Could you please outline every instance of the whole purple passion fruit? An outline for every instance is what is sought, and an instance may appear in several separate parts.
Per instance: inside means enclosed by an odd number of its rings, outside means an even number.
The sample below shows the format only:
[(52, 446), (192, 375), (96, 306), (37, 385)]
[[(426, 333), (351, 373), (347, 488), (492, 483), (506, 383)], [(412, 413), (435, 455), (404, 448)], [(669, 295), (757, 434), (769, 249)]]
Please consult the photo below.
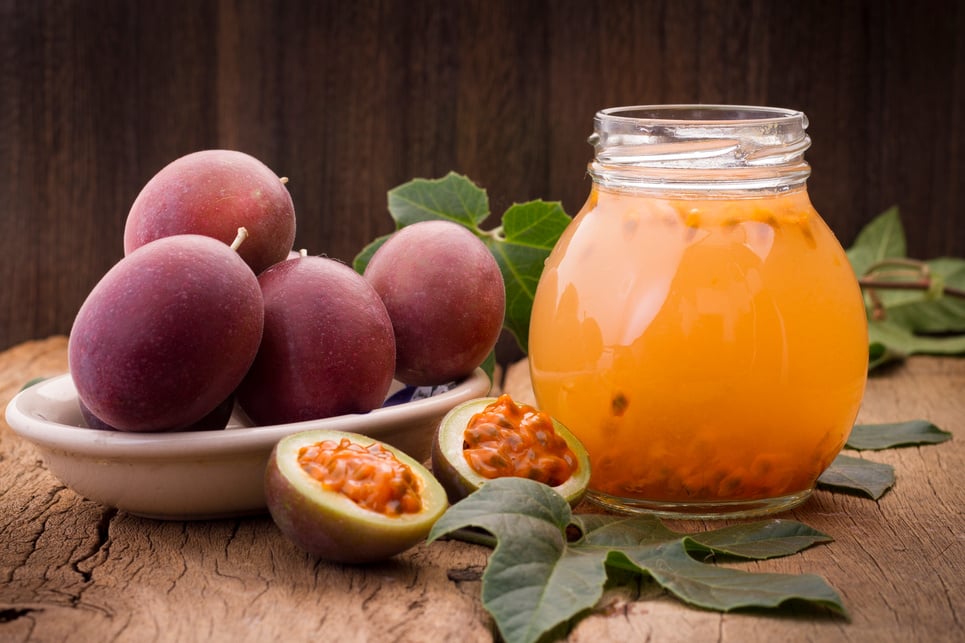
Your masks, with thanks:
[(380, 298), (365, 279), (349, 267), (333, 259), (316, 256), (303, 256), (278, 263), (259, 275), (258, 280), (264, 299), (265, 316), (264, 333), (256, 358), (238, 390), (238, 400), (241, 407), (257, 425), (270, 425), (325, 418), (350, 413), (364, 413), (381, 406), (391, 386), (395, 364), (395, 346), (391, 321)]
[(396, 379), (410, 385), (437, 385), (465, 377), (483, 362), (498, 340), (502, 327), (505, 309), (505, 287), (499, 267), (486, 245), (473, 233), (461, 225), (447, 221), (433, 220), (412, 224), (397, 231), (377, 250), (365, 268), (364, 275), (382, 299), (392, 321), (396, 345)]
[(250, 237), (237, 251), (256, 274), (287, 257), (292, 248), (296, 224), (293, 202), (284, 180), (259, 160), (238, 150), (209, 149), (191, 153), (176, 159), (157, 172), (144, 186), (129, 211), (124, 232), (124, 249), (128, 254), (143, 245), (157, 239), (178, 234), (200, 234), (218, 239), (227, 244), (233, 241), (239, 227), (247, 227)]
[(152, 241), (127, 255), (106, 273), (89, 294), (79, 310), (71, 330), (68, 345), (69, 369), (80, 398), (91, 414), (107, 425), (125, 431), (163, 431), (187, 429), (209, 414), (232, 395), (253, 362), (262, 338), (264, 315), (263, 298), (256, 277), (231, 246), (203, 235), (176, 235)]

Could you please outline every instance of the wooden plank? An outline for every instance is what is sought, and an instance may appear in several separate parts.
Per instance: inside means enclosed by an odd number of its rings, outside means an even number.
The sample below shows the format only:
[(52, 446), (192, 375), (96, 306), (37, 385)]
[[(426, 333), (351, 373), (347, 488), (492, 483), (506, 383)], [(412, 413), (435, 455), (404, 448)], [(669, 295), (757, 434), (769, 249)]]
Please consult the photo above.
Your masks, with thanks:
[(299, 219), (297, 247), (349, 261), (369, 241), (393, 228), (386, 210), (386, 191), (412, 178), (463, 172), (487, 189), (497, 216), (513, 203), (538, 198), (561, 201), (569, 213), (577, 212), (590, 189), (585, 170), (592, 149), (586, 144), (595, 110), (620, 104), (688, 102), (758, 103), (804, 109), (811, 121), (812, 200), (843, 243), (849, 243), (863, 223), (895, 203), (906, 215), (910, 254), (925, 259), (939, 255), (965, 256), (962, 150), (965, 104), (965, 2), (933, 0), (925, 3), (737, 0), (699, 1), (445, 0), (370, 2), (172, 0), (164, 3), (103, 1), (8, 0), (0, 3), (0, 205), (0, 349), (52, 333), (67, 333), (85, 294), (122, 254), (121, 237), (128, 209), (145, 181), (175, 157), (204, 147), (233, 147), (251, 153), (288, 178)]
[[(494, 640), (493, 623), (480, 604), (480, 579), (489, 550), (451, 540), (419, 546), (385, 563), (359, 568), (315, 561), (286, 541), (267, 516), (222, 521), (168, 522), (139, 518), (82, 499), (51, 477), (33, 449), (0, 421), (0, 639), (6, 641), (205, 641), (268, 640), (420, 641), (456, 639), (469, 642)], [(879, 501), (822, 491), (789, 515), (833, 536), (835, 541), (790, 557), (746, 565), (760, 571), (822, 574), (843, 596), (851, 620), (802, 605), (773, 614), (760, 611), (722, 614), (687, 608), (647, 581), (628, 589), (609, 590), (603, 602), (568, 634), (568, 641), (632, 640), (766, 642), (782, 640), (861, 641), (960, 641), (965, 591), (965, 525), (961, 507), (965, 505), (965, 397), (965, 360), (921, 358), (871, 378), (859, 421), (882, 422), (924, 417), (955, 433), (955, 440), (941, 445), (868, 453), (864, 457), (896, 466), (898, 485)], [(0, 354), (0, 404), (5, 405), (26, 381), (66, 370), (66, 338), (58, 336), (17, 346)], [(504, 389), (521, 398), (526, 396), (525, 362), (509, 368)], [(707, 525), (680, 522), (677, 527), (697, 530)]]

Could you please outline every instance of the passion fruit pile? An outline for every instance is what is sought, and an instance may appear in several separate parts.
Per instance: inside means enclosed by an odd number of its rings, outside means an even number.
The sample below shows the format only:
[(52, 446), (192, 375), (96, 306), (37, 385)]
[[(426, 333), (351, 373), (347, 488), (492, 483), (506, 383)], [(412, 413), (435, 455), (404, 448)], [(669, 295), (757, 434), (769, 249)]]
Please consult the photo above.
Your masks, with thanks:
[(322, 559), (346, 563), (364, 563), (385, 559), (408, 549), (424, 539), (451, 502), (456, 503), (491, 480), (502, 477), (526, 477), (550, 485), (574, 507), (583, 498), (590, 475), (589, 459), (583, 446), (562, 424), (531, 406), (517, 403), (507, 394), (467, 401), (453, 408), (441, 421), (432, 443), (431, 471), (398, 449), (363, 435), (331, 431), (306, 431), (283, 438), (273, 449), (266, 472), (265, 486), (268, 509), (281, 531), (300, 548)]
[(448, 220), (423, 221), (407, 225), (390, 236), (371, 257), (363, 275), (337, 259), (293, 251), (297, 217), (286, 181), (255, 157), (233, 150), (204, 150), (179, 157), (161, 169), (144, 185), (128, 212), (123, 239), (125, 256), (104, 275), (86, 297), (72, 325), (68, 347), (69, 369), (90, 427), (132, 432), (185, 431), (224, 427), (228, 419), (217, 409), (237, 405), (256, 426), (283, 424), (368, 412), (382, 405), (394, 379), (414, 387), (446, 384), (468, 377), (485, 359), (499, 339), (505, 311), (505, 287), (497, 261), (481, 239), (466, 227)]

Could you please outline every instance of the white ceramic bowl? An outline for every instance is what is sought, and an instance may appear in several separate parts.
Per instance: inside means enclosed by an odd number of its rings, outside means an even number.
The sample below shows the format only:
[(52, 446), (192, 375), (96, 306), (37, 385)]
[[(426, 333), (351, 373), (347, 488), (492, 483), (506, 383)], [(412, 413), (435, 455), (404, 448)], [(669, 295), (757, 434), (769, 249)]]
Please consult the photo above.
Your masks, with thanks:
[[(236, 411), (225, 430), (161, 433), (130, 433), (86, 428), (80, 409), (76, 390), (69, 374), (45, 380), (18, 393), (7, 406), (6, 419), (13, 431), (36, 446), (52, 475), (85, 498), (141, 516), (164, 519), (203, 519), (229, 517), (264, 512), (265, 506), (263, 483), (265, 466), (273, 446), (285, 435), (311, 429), (329, 429), (364, 434), (398, 447), (421, 462), (429, 457), (431, 439), (440, 420), (451, 408), (464, 401), (489, 394), (491, 380), (479, 369), (449, 391), (368, 412), (282, 425), (256, 427), (246, 426), (246, 418)], [(395, 384), (392, 394), (402, 387)]]

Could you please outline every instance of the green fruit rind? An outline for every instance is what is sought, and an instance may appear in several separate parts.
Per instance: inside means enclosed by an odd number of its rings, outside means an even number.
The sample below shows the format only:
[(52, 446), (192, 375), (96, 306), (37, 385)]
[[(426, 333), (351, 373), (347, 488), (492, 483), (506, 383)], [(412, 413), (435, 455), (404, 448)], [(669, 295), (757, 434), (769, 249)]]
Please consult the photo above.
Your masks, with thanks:
[[(468, 464), (463, 454), (463, 434), (472, 417), (498, 398), (486, 397), (467, 401), (458, 405), (448, 412), (441, 421), (432, 443), (431, 465), (433, 473), (445, 489), (451, 503), (455, 503), (477, 490), (489, 480), (472, 469)], [(590, 477), (590, 462), (585, 446), (562, 424), (553, 417), (554, 431), (564, 439), (577, 458), (578, 468), (568, 480), (552, 488), (558, 493), (573, 507), (580, 503), (586, 492)]]
[(340, 441), (343, 437), (364, 447), (380, 442), (364, 435), (328, 430), (310, 430), (287, 436), (275, 445), (266, 468), (265, 481), (266, 502), (270, 513), (278, 528), (301, 549), (324, 560), (353, 564), (380, 561), (407, 550), (426, 538), (432, 526), (448, 507), (446, 492), (427, 468), (398, 449), (384, 443), (379, 443), (409, 468), (421, 482), (423, 506), (421, 512), (393, 517), (361, 507), (345, 495), (325, 488), (301, 468), (297, 461), (300, 447), (326, 440)]

